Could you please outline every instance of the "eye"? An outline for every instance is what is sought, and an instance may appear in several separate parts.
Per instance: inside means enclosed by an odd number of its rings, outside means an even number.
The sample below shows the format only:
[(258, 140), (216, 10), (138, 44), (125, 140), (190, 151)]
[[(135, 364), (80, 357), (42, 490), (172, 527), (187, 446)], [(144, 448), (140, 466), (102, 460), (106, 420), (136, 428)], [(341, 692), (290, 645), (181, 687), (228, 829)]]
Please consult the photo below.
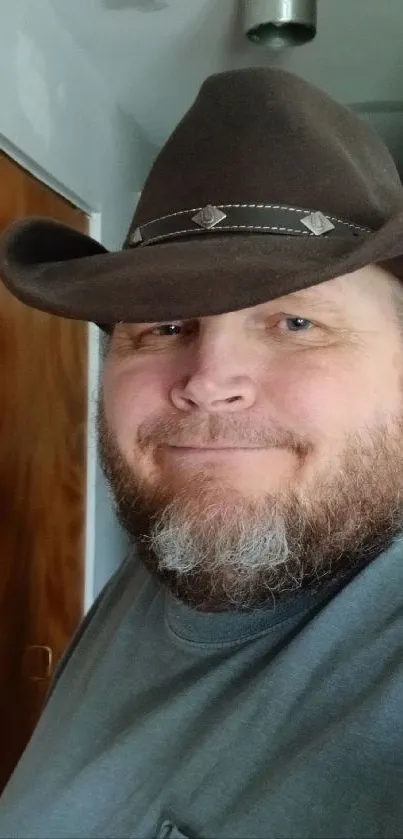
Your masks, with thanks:
[[(177, 329), (186, 329), (186, 325), (184, 324), (166, 323), (168, 324), (163, 324), (153, 328), (147, 334), (155, 335), (158, 331), (162, 330)], [(159, 337), (171, 337), (173, 333), (168, 333), (165, 335), (157, 336)], [(189, 329), (189, 325), (187, 328)]]
[[(194, 327), (194, 323), (180, 323), (168, 323), (158, 325), (142, 334), (149, 336), (164, 338), (177, 337), (178, 331), (175, 335), (173, 330), (182, 330), (182, 333), (191, 331)], [(314, 325), (310, 320), (297, 316), (286, 316), (275, 322), (276, 327), (280, 324), (285, 324), (291, 328), (285, 330), (281, 329), (280, 332), (285, 332), (297, 333), (310, 331)]]
[(309, 331), (309, 329), (303, 328), (297, 328), (300, 327), (306, 327), (307, 323), (310, 328), (313, 327), (313, 323), (309, 320), (301, 317), (295, 316), (297, 317), (286, 317), (282, 319), (282, 323), (290, 324), (293, 326), (297, 325), (296, 329), (293, 328), (289, 331), (294, 332)]

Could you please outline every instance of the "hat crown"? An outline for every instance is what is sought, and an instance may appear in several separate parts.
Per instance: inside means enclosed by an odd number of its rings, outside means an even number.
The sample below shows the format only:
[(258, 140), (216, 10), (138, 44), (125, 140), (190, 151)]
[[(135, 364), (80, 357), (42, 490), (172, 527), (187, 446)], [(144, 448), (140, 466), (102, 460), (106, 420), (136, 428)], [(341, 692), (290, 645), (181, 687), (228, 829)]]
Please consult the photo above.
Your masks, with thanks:
[(288, 71), (270, 68), (249, 68), (212, 75), (204, 82), (196, 99), (161, 150), (146, 181), (126, 242), (136, 227), (164, 215), (211, 204), (274, 203), (316, 210), (347, 219), (357, 224), (377, 230), (403, 203), (403, 188), (394, 162), (384, 143), (364, 120), (344, 106), (335, 101), (320, 89)]

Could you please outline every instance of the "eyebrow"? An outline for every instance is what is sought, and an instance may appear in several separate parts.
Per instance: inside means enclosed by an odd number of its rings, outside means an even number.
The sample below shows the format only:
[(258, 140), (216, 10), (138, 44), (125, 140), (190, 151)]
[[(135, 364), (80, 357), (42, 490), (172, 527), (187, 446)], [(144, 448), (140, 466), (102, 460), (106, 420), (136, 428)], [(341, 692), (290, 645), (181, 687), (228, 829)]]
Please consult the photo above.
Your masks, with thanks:
[(323, 317), (325, 316), (332, 317), (337, 323), (346, 324), (346, 314), (341, 307), (336, 301), (328, 300), (320, 296), (313, 291), (311, 294), (307, 293), (303, 296), (294, 293), (280, 298), (276, 298), (260, 305), (259, 310), (251, 318), (259, 322), (280, 310), (291, 315), (297, 316), (306, 313), (307, 317), (316, 314)]
[(341, 307), (338, 303), (324, 298), (314, 293), (306, 293), (303, 297), (296, 294), (291, 294), (285, 297), (276, 299), (269, 301), (268, 305), (279, 305), (283, 308), (288, 308), (289, 305), (296, 306), (309, 306), (309, 308), (315, 311), (333, 314), (340, 316), (343, 314)]
[[(299, 309), (322, 315), (331, 315), (337, 319), (341, 323), (345, 324), (346, 318), (340, 307), (336, 302), (324, 299), (313, 291), (309, 294), (309, 290), (303, 297), (296, 293), (292, 293), (281, 298), (276, 298), (259, 305), (266, 307), (255, 314), (255, 320), (260, 321), (268, 317), (269, 306), (270, 307), (287, 311), (291, 314), (293, 309), (297, 316)], [(190, 323), (198, 319), (203, 319), (208, 316), (202, 316), (199, 318), (180, 318), (185, 323)], [(126, 323), (125, 326), (144, 326), (143, 322)]]

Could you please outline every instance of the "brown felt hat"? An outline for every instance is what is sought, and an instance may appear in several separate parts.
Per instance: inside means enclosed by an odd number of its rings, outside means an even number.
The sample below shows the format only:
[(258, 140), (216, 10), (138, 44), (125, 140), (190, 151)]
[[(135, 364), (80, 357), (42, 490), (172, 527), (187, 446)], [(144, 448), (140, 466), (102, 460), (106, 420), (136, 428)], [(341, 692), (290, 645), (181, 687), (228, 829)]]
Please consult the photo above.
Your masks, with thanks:
[(116, 322), (154, 322), (201, 317), (250, 307), (354, 271), (370, 263), (381, 263), (403, 279), (403, 187), (393, 161), (385, 145), (364, 121), (313, 85), (286, 71), (270, 68), (250, 68), (216, 74), (205, 80), (195, 101), (160, 152), (149, 174), (122, 250), (111, 253), (93, 239), (56, 222), (41, 218), (29, 218), (11, 225), (0, 240), (0, 273), (10, 291), (27, 305), (64, 317), (92, 321), (108, 332)]

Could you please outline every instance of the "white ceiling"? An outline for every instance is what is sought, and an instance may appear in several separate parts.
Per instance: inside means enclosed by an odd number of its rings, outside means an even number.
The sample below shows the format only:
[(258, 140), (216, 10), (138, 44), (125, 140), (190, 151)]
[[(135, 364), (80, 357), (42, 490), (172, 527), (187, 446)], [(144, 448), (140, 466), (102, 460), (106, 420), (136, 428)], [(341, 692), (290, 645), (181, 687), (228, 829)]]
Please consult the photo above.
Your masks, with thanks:
[(358, 105), (385, 136), (403, 169), (403, 0), (318, 0), (318, 30), (316, 38), (310, 44), (276, 53), (247, 41), (242, 32), (241, 0), (67, 0), (52, 0), (52, 5), (63, 24), (85, 51), (123, 109), (135, 119), (153, 145), (160, 147), (193, 100), (204, 78), (214, 72), (238, 67), (275, 64), (296, 72), (322, 87), (341, 102)]

